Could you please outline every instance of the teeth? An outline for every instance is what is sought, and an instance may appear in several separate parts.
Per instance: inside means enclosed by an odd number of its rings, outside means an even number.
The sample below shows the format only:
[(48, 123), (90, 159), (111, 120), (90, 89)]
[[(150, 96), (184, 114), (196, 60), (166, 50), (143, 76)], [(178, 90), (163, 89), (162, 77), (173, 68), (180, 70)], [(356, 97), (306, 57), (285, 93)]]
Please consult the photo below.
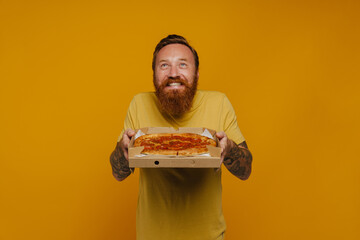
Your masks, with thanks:
[(169, 86), (180, 86), (182, 84), (180, 83), (170, 83)]

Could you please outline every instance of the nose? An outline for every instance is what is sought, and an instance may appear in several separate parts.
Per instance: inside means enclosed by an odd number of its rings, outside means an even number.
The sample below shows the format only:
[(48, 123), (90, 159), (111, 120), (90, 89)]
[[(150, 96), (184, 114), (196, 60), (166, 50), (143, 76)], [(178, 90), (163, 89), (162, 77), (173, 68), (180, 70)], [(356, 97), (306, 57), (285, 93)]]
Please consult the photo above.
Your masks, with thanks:
[(174, 78), (180, 77), (179, 76), (179, 72), (177, 68), (178, 67), (172, 66), (170, 69), (169, 73), (169, 77)]

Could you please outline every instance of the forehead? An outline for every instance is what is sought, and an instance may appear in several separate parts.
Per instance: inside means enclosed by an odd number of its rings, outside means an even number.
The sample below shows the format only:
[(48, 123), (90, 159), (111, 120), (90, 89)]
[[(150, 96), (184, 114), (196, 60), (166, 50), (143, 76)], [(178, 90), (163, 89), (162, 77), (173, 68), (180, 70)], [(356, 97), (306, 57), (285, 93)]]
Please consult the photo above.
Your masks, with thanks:
[(157, 56), (157, 62), (161, 61), (162, 60), (173, 60), (184, 59), (190, 62), (194, 62), (194, 59), (192, 51), (186, 46), (182, 44), (169, 44), (161, 49), (158, 53)]

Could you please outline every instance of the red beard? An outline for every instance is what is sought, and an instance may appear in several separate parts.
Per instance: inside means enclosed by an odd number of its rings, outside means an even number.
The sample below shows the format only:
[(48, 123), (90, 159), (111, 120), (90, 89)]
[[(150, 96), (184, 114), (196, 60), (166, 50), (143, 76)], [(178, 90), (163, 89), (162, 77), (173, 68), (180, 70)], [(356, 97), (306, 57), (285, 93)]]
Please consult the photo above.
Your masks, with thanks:
[[(168, 79), (160, 85), (156, 85), (156, 81), (154, 78), (154, 83), (156, 91), (156, 95), (158, 98), (161, 108), (166, 112), (170, 114), (175, 116), (179, 116), (191, 109), (192, 103), (194, 97), (197, 89), (197, 85), (198, 79), (194, 76), (194, 81), (190, 86), (187, 82), (180, 78)], [(178, 82), (185, 86), (185, 89), (178, 89), (164, 90), (167, 85), (173, 82)]]

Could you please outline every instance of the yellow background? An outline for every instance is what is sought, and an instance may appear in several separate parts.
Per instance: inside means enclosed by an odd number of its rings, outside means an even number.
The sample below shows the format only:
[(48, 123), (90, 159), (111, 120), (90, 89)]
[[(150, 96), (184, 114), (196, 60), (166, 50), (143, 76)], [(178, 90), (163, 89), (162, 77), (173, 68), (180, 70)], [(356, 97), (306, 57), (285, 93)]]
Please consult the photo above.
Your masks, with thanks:
[(2, 0), (0, 4), (0, 114), (0, 239), (135, 239), (135, 213), (137, 197), (138, 171), (123, 182), (118, 182), (112, 177), (109, 158), (122, 127), (128, 104), (135, 93), (152, 90), (151, 58), (154, 47), (161, 38), (173, 33), (184, 35), (197, 50), (200, 57), (200, 77), (199, 88), (225, 92), (235, 108), (242, 131), (254, 156), (253, 173), (249, 180), (244, 182), (223, 171), (223, 207), (228, 226), (227, 239), (360, 239), (360, 179), (359, 146), (360, 60), (359, 1), (300, 0), (216, 1), (88, 1)]

